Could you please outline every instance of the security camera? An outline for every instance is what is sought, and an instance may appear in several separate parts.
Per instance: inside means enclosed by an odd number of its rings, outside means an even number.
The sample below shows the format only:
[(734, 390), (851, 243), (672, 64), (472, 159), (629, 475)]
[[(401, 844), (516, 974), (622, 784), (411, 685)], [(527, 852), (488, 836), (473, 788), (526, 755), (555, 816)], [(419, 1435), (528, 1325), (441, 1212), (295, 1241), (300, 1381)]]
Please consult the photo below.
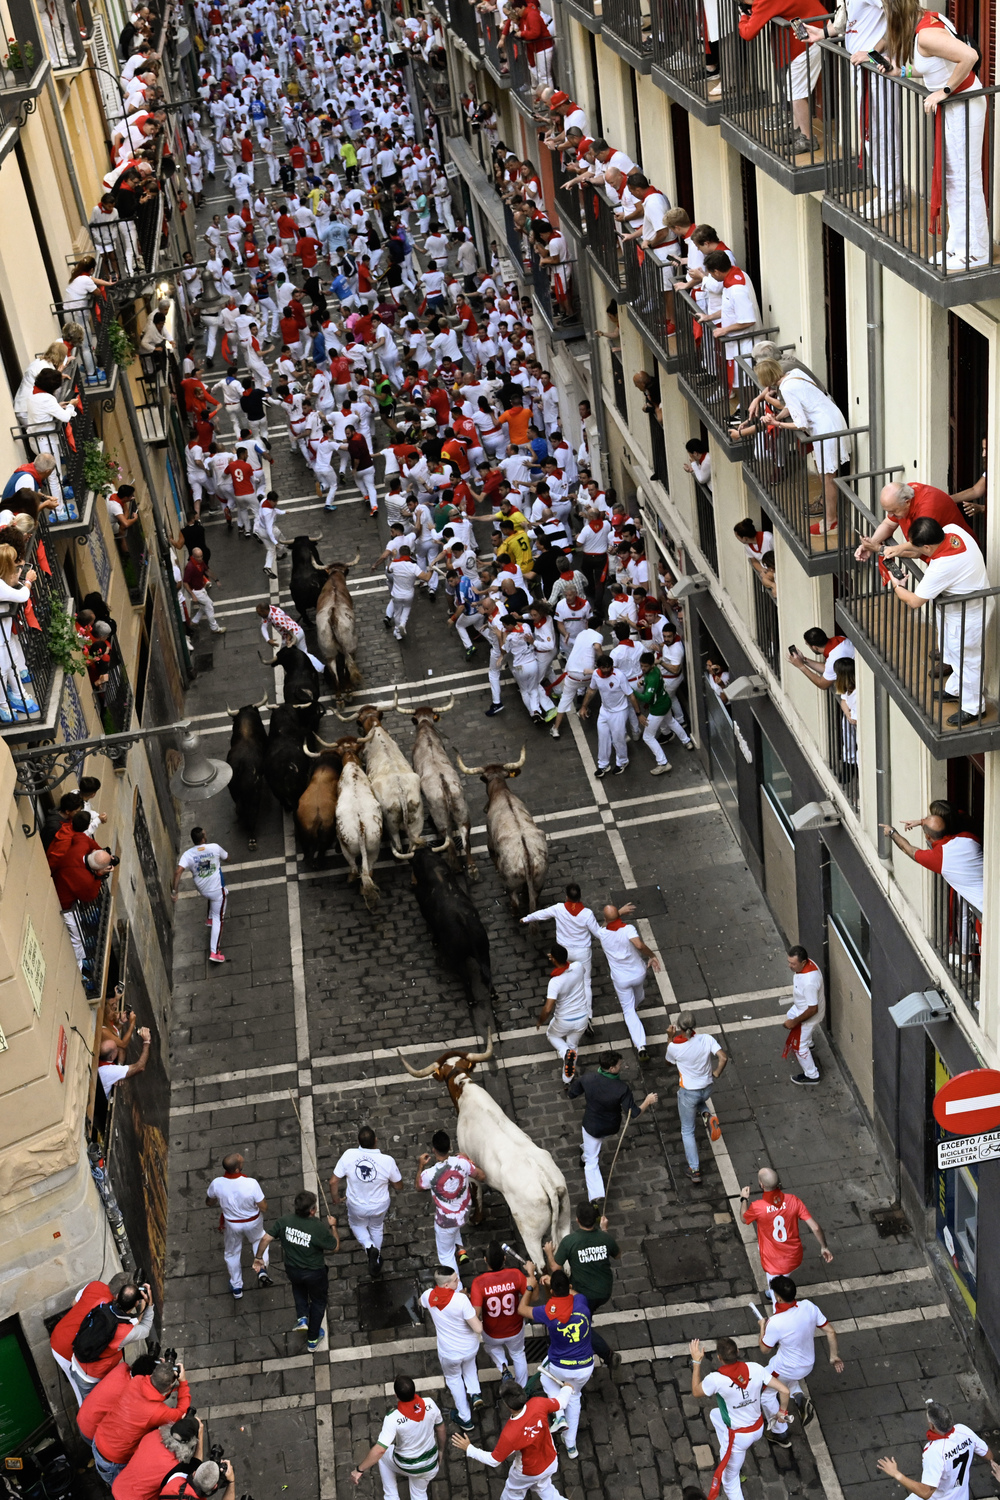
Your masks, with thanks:
[(710, 585), (704, 574), (696, 573), (680, 577), (670, 589), (670, 597), (676, 599), (682, 599), (690, 595), (706, 591)]
[(805, 831), (835, 826), (840, 823), (840, 818), (833, 803), (827, 800), (820, 802), (811, 802), (789, 815), (792, 826), (797, 831)]
[(767, 684), (764, 678), (758, 674), (750, 674), (736, 678), (725, 685), (724, 692), (728, 702), (757, 698), (767, 695)]

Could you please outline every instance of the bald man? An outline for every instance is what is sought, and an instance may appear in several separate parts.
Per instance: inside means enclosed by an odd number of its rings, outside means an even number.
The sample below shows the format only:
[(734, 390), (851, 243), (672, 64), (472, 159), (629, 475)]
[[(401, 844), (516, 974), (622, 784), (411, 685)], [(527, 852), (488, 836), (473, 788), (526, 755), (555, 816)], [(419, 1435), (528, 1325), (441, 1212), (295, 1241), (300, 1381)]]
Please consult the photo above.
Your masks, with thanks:
[[(886, 516), (869, 537), (862, 539), (855, 553), (856, 560), (861, 561), (876, 554), (883, 545), (888, 556), (917, 556), (917, 550), (909, 544), (909, 528), (920, 516), (930, 516), (942, 526), (951, 525), (959, 526), (971, 536), (971, 527), (956, 503), (947, 493), (933, 486), (919, 483), (907, 484), (897, 482), (885, 485), (880, 494), (880, 504)], [(888, 546), (897, 529), (903, 533), (904, 543)]]
[[(237, 1301), (243, 1297), (242, 1259), (243, 1240), (248, 1239), (256, 1258), (259, 1244), (264, 1237), (263, 1215), (267, 1210), (267, 1202), (259, 1181), (243, 1174), (244, 1158), (240, 1153), (231, 1153), (222, 1162), (223, 1174), (210, 1181), (206, 1196), (208, 1206), (218, 1206), (221, 1211), (221, 1226), (224, 1236), (224, 1254), (232, 1295)], [(262, 1267), (258, 1273), (258, 1286), (265, 1287), (274, 1284), (268, 1274), (268, 1250), (266, 1246), (260, 1258)]]
[(751, 1204), (749, 1186), (742, 1187), (740, 1196), (744, 1206), (742, 1217), (745, 1223), (756, 1225), (761, 1263), (766, 1276), (769, 1295), (775, 1300), (771, 1285), (775, 1277), (791, 1275), (803, 1261), (803, 1249), (799, 1229), (800, 1221), (807, 1225), (819, 1243), (821, 1258), (829, 1265), (834, 1256), (827, 1246), (825, 1233), (799, 1198), (783, 1189), (776, 1171), (764, 1166), (757, 1174), (762, 1197)]
[(649, 970), (660, 971), (660, 962), (643, 942), (634, 926), (624, 921), (618, 908), (609, 904), (603, 909), (604, 924), (599, 930), (599, 939), (608, 962), (612, 980), (632, 1042), (637, 1051), (640, 1063), (651, 1061), (646, 1045), (646, 1032), (637, 1012), (644, 999), (645, 976)]

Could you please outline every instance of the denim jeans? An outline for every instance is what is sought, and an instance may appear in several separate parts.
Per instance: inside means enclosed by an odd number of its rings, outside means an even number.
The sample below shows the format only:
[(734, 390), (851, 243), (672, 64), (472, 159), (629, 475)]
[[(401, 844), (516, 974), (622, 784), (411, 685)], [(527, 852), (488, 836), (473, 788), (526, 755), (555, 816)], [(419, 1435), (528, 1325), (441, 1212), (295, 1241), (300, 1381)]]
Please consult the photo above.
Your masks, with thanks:
[(100, 1477), (109, 1487), (123, 1470), (126, 1464), (112, 1462), (104, 1458), (92, 1441), (91, 1446), (96, 1470)]
[[(600, 1359), (606, 1364), (610, 1364), (611, 1349), (601, 1334), (597, 1331), (592, 1322), (591, 1329), (591, 1343), (595, 1356)], [(585, 1295), (585, 1297), (592, 1320), (595, 1313), (603, 1306), (608, 1299), (595, 1299)]]
[(314, 1341), (318, 1338), (327, 1306), (329, 1273), (327, 1266), (316, 1270), (289, 1269), (287, 1273), (292, 1289), (297, 1317), (308, 1317), (308, 1339)]
[(677, 1096), (682, 1138), (687, 1165), (693, 1172), (699, 1169), (699, 1156), (695, 1131), (697, 1118), (713, 1091), (710, 1084), (702, 1088), (694, 1089), (679, 1087)]

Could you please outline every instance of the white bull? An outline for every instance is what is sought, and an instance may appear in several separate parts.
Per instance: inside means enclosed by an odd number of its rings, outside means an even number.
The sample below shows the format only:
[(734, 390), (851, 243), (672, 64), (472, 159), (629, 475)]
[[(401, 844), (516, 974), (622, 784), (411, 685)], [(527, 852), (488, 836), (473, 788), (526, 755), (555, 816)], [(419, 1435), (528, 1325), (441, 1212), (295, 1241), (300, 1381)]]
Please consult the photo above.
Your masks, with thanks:
[(357, 879), (360, 861), (361, 892), (370, 912), (378, 905), (380, 893), (370, 872), (378, 857), (382, 834), (382, 811), (358, 758), (359, 741), (351, 736), (330, 745), (319, 741), (325, 750), (335, 751), (342, 759), (342, 769), (337, 792), (335, 826), (340, 850), (350, 869), (349, 879)]
[(549, 1152), (537, 1146), (506, 1114), (487, 1091), (469, 1080), (474, 1065), (492, 1056), (492, 1037), (482, 1055), (456, 1051), (444, 1053), (435, 1063), (421, 1069), (413, 1068), (399, 1052), (404, 1066), (415, 1079), (433, 1076), (446, 1083), (458, 1114), (457, 1147), (485, 1172), (487, 1185), (502, 1194), (531, 1260), (539, 1267), (545, 1266), (542, 1244), (550, 1238), (557, 1246), (570, 1229), (569, 1193), (566, 1181)]
[[(413, 709), (411, 717), (417, 727), (412, 752), (413, 767), (419, 776), (421, 790), (435, 828), (448, 845), (456, 847), (470, 877), (477, 880), (478, 872), (471, 850), (470, 817), (462, 780), (451, 761), (435, 725), (440, 716), (454, 707), (453, 695), (448, 704), (436, 709), (428, 704)], [(394, 703), (395, 711), (405, 716), (410, 711), (398, 707), (398, 689)]]
[[(423, 845), (424, 809), (419, 778), (398, 746), (381, 724), (382, 712), (373, 706), (367, 705), (358, 710), (357, 719), (363, 730), (362, 744), (365, 748), (365, 769), (369, 783), (382, 809), (384, 826), (389, 835), (393, 856), (399, 859), (409, 859), (414, 849)], [(409, 848), (409, 855), (404, 850), (404, 836)], [(338, 712), (342, 720), (352, 718)]]

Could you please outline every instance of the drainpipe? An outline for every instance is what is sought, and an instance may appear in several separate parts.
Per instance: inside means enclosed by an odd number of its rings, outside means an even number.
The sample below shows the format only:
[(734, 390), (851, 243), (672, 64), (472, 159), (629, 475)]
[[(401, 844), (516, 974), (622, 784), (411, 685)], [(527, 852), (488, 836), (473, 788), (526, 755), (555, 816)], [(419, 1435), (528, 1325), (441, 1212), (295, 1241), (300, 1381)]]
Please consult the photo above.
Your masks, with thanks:
[(78, 213), (80, 217), (81, 225), (87, 225), (89, 221), (89, 212), (85, 206), (78, 180), (62, 113), (50, 70), (46, 80), (47, 91), (57, 130)]
[[(883, 269), (871, 256), (866, 261), (866, 314), (869, 444), (869, 470), (877, 471), (884, 466), (884, 419), (885, 411), (883, 314)], [(876, 680), (875, 691), (876, 821), (881, 826), (890, 824), (892, 795), (890, 760), (891, 753), (889, 696), (886, 689)], [(878, 848), (880, 861), (887, 870), (892, 870), (891, 842), (879, 831)]]

